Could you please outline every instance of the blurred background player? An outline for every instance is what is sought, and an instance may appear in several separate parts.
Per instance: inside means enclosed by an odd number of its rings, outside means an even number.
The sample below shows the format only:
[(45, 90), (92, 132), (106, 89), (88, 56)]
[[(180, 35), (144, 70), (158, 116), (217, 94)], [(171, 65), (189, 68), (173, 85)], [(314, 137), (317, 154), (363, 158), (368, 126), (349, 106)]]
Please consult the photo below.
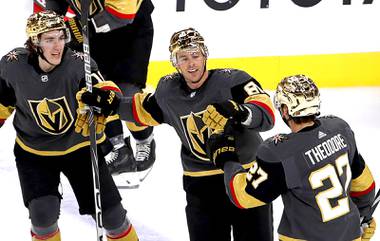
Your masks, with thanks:
[(184, 170), (183, 183), (187, 201), (186, 214), (190, 241), (231, 241), (231, 232), (235, 241), (268, 241), (273, 240), (273, 229), (272, 206), (269, 204), (255, 209), (243, 210), (236, 207), (230, 202), (224, 187), (223, 171), (212, 164), (206, 153), (206, 141), (214, 129), (224, 129), (227, 125), (237, 136), (239, 145), (238, 150), (241, 162), (247, 170), (252, 164), (258, 146), (262, 141), (259, 132), (271, 129), (274, 124), (274, 110), (268, 94), (263, 91), (259, 83), (244, 71), (233, 69), (207, 69), (208, 50), (200, 33), (192, 28), (188, 28), (174, 33), (170, 41), (171, 62), (178, 72), (161, 78), (154, 94), (142, 93), (135, 94), (133, 98), (114, 98), (111, 103), (107, 102), (108, 97), (112, 91), (107, 91), (94, 88), (92, 93), (81, 91), (81, 99), (84, 103), (100, 107), (103, 112), (117, 111), (122, 119), (146, 125), (168, 124), (174, 128), (182, 143), (181, 153), (182, 165)]
[[(91, 158), (88, 138), (78, 133), (88, 136), (88, 126), (85, 121), (88, 117), (88, 113), (77, 114), (78, 105), (76, 99), (76, 94), (85, 84), (85, 79), (83, 55), (64, 46), (70, 39), (70, 34), (64, 22), (63, 18), (52, 11), (43, 11), (30, 16), (27, 21), (27, 33), (28, 39), (24, 48), (17, 48), (11, 51), (0, 60), (0, 113), (1, 123), (15, 110), (13, 124), (17, 134), (14, 152), (24, 203), (28, 209), (31, 222), (32, 241), (61, 241), (58, 223), (62, 194), (59, 190), (61, 172), (66, 176), (73, 190), (79, 206), (79, 211), (81, 215), (88, 214), (94, 217), (95, 208)], [(98, 149), (99, 173), (103, 222), (109, 240), (127, 241), (138, 241), (137, 235), (126, 215), (126, 211), (121, 204), (121, 198), (117, 188), (108, 170), (101, 150)], [(111, 81), (97, 82), (103, 78), (93, 65), (91, 77), (98, 88), (110, 88), (116, 91), (121, 92)], [(97, 144), (105, 140), (104, 130), (105, 118), (95, 118), (97, 125)]]
[[(125, 96), (132, 96), (146, 87), (147, 73), (153, 38), (153, 25), (151, 15), (154, 8), (151, 0), (114, 1), (108, 0), (92, 1), (90, 12), (91, 25), (89, 23), (90, 39), (90, 49), (91, 57), (97, 62), (99, 69), (107, 80), (111, 80), (117, 84)], [(112, 151), (106, 157), (107, 164), (112, 174), (118, 174), (124, 172), (145, 171), (151, 168), (155, 160), (155, 142), (153, 138), (153, 127), (146, 127), (138, 126), (132, 123), (126, 124), (136, 142), (136, 154), (134, 158), (129, 137), (124, 139), (122, 123), (117, 116), (108, 118), (105, 132), (112, 145), (102, 145), (107, 151)], [(46, 4), (40, 0), (34, 0), (34, 11), (39, 11), (45, 7), (58, 13), (69, 17), (66, 22), (73, 37), (69, 46), (81, 52), (83, 39), (78, 16), (80, 16), (80, 2), (73, 0), (46, 0)], [(145, 178), (146, 173), (142, 173), (141, 179)]]
[[(281, 195), (284, 206), (283, 214), (278, 230), (280, 240), (285, 241), (291, 240), (336, 241), (369, 240), (373, 235), (376, 227), (375, 220), (367, 215), (374, 198), (375, 184), (371, 173), (357, 149), (353, 131), (345, 121), (335, 116), (318, 117), (320, 110), (320, 97), (318, 88), (311, 79), (303, 75), (285, 77), (278, 85), (275, 93), (274, 102), (284, 121), (291, 130), (292, 134), (280, 134), (266, 140), (258, 149), (256, 161), (247, 173), (241, 165), (235, 147), (235, 136), (228, 133), (211, 135), (208, 144), (213, 161), (217, 167), (223, 168), (225, 175), (225, 186), (232, 202), (238, 207), (243, 208), (258, 207), (271, 202)], [(363, 229), (361, 234), (361, 217), (369, 222), (362, 225)], [(246, 142), (245, 146), (250, 146), (250, 142)]]

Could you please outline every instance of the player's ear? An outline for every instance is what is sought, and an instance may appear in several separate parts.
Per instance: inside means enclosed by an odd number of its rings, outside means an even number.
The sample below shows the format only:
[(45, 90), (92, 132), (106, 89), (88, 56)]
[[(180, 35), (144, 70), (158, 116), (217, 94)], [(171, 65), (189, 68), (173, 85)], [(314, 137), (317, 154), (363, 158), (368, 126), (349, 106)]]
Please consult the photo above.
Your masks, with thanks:
[(289, 111), (287, 106), (285, 105), (281, 105), (280, 110), (281, 117), (287, 119), (289, 118)]

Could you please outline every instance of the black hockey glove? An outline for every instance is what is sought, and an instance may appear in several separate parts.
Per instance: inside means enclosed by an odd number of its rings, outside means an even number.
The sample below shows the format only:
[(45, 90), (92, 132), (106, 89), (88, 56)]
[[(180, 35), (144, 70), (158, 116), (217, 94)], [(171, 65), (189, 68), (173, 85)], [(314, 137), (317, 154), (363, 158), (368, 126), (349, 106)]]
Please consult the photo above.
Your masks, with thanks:
[(110, 90), (103, 90), (99, 88), (95, 87), (93, 87), (92, 92), (87, 91), (83, 92), (79, 98), (85, 104), (96, 107), (96, 108), (100, 109), (100, 114), (102, 114), (107, 117), (116, 114), (117, 112), (118, 106), (119, 108), (120, 99), (114, 91)]
[(249, 114), (248, 110), (244, 107), (238, 104), (232, 100), (221, 102), (208, 105), (202, 119), (206, 126), (213, 129), (218, 130), (224, 130), (226, 125), (228, 121), (235, 125), (239, 125), (246, 120)]
[(238, 157), (236, 151), (235, 139), (234, 136), (225, 134), (220, 132), (221, 133), (215, 133), (210, 136), (207, 142), (207, 146), (206, 148), (209, 159), (213, 162), (215, 166), (221, 169), (225, 168), (224, 167), (224, 164), (228, 161), (233, 161), (238, 162)]

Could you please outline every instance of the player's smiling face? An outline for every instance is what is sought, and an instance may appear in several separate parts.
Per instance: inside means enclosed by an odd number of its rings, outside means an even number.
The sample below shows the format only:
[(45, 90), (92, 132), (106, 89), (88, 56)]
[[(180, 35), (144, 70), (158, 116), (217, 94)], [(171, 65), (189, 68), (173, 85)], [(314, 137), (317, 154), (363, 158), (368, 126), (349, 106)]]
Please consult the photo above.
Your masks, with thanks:
[(197, 47), (192, 49), (187, 49), (178, 51), (177, 56), (177, 67), (179, 71), (183, 76), (189, 88), (196, 89), (203, 85), (203, 84), (207, 78), (208, 74), (207, 70), (205, 69), (206, 65), (206, 58)]
[(42, 33), (40, 37), (39, 47), (41, 48), (43, 54), (47, 61), (44, 60), (40, 60), (40, 66), (42, 70), (47, 71), (51, 70), (53, 68), (61, 63), (63, 53), (66, 40), (66, 36), (63, 30), (54, 30), (44, 33)]

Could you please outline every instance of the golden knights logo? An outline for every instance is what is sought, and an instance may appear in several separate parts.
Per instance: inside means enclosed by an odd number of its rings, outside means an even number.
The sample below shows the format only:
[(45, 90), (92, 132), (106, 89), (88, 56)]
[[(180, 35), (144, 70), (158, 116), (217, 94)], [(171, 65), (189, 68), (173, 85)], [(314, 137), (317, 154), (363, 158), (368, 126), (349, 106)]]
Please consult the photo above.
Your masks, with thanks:
[[(102, 5), (100, 0), (92, 0), (91, 3), (89, 11), (89, 15), (92, 16), (104, 10), (104, 9)], [(79, 0), (71, 0), (72, 4), (73, 2), (74, 8), (75, 8), (77, 12), (81, 12), (81, 1)]]
[(35, 120), (42, 130), (50, 134), (54, 135), (58, 135), (66, 132), (72, 124), (74, 120), (73, 116), (71, 112), (65, 97), (61, 97), (54, 99), (49, 99), (45, 98), (42, 100), (28, 100), (29, 104)]
[(193, 113), (193, 112), (186, 116), (181, 116), (181, 121), (183, 129), (192, 153), (197, 157), (205, 161), (210, 161), (206, 153), (206, 142), (213, 131), (207, 127), (202, 120), (203, 111), (197, 113)]

